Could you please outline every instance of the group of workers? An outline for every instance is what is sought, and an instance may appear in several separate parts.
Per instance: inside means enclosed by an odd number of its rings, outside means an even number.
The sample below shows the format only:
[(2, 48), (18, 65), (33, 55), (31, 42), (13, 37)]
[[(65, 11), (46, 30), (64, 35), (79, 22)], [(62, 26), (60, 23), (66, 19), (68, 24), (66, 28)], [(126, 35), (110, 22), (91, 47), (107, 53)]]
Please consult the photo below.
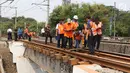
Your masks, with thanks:
[[(95, 49), (95, 47), (98, 51), (100, 43), (102, 34), (102, 28), (103, 24), (102, 23), (98, 17), (93, 17), (87, 16), (85, 17), (85, 21), (86, 21), (82, 29), (78, 29), (79, 25), (78, 20), (78, 16), (76, 15), (75, 14), (72, 21), (70, 18), (68, 18), (66, 23), (64, 19), (61, 19), (57, 25), (56, 26), (56, 31), (57, 47), (60, 48), (67, 48), (72, 49), (74, 44), (75, 49), (76, 48), (80, 48), (80, 44), (83, 43), (83, 48), (84, 48), (88, 47), (89, 51), (90, 54), (94, 54)], [(31, 37), (36, 34), (32, 32), (29, 32), (28, 28), (25, 28), (24, 31), (20, 28), (19, 27), (17, 32), (17, 30), (14, 31), (15, 41), (17, 41), (17, 38), (22, 39), (20, 38), (27, 39), (28, 37), (29, 41), (31, 41)], [(43, 29), (41, 30), (42, 34), (42, 35), (46, 37), (45, 40), (45, 44), (47, 44), (48, 37), (50, 37), (50, 43), (52, 43), (52, 37), (50, 32), (51, 28), (50, 30), (50, 25), (48, 25)], [(8, 34), (8, 40), (12, 39), (12, 30), (10, 28), (7, 30)], [(24, 33), (24, 38), (23, 36)], [(63, 43), (60, 43), (61, 42)]]
[[(86, 46), (88, 47), (90, 54), (94, 54), (95, 49), (95, 47), (98, 51), (100, 43), (102, 34), (102, 28), (103, 24), (102, 23), (99, 19), (98, 17), (92, 18), (89, 16), (88, 15), (85, 19), (86, 21), (83, 28), (82, 29), (78, 29), (79, 25), (78, 20), (78, 16), (76, 15), (75, 14), (72, 21), (70, 18), (68, 18), (66, 24), (62, 18), (56, 26), (56, 31), (57, 47), (60, 48), (67, 48), (71, 49), (73, 48), (73, 44), (76, 44), (74, 45), (76, 49), (77, 48), (80, 48), (81, 39), (83, 43), (83, 48), (86, 48)], [(61, 47), (60, 45), (60, 41), (62, 40)], [(67, 46), (68, 44), (68, 48)]]
[[(19, 39), (29, 39), (27, 40), (31, 41), (31, 37), (36, 34), (34, 33), (36, 32), (29, 32), (28, 27), (26, 27), (23, 31), (23, 29), (19, 27), (19, 28), (14, 30), (14, 40), (17, 41)], [(12, 34), (13, 32), (11, 28), (10, 27), (7, 31), (8, 35), (8, 40), (12, 40)]]

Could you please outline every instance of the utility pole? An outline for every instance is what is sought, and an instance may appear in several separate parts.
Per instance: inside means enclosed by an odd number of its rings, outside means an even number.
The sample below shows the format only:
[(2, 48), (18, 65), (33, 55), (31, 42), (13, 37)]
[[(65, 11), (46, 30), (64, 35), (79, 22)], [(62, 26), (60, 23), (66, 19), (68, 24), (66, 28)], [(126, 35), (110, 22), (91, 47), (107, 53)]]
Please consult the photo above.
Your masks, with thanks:
[(46, 27), (48, 25), (49, 21), (49, 11), (50, 7), (49, 9), (50, 4), (50, 0), (48, 0), (47, 12), (47, 22)]
[(38, 21), (37, 23), (37, 36), (39, 35), (38, 28), (39, 30), (38, 26), (39, 28)]
[(1, 17), (1, 4), (0, 6), (0, 19)]
[[(1, 28), (2, 30), (2, 25), (0, 24), (0, 38), (1, 36), (2, 31)], [(1, 4), (0, 7), (0, 23), (2, 22), (1, 19)]]
[(113, 20), (112, 22), (113, 18), (111, 17), (110, 16), (110, 21), (109, 30), (110, 34), (109, 32), (110, 37), (112, 33), (112, 24)]
[(114, 2), (114, 39), (115, 41), (116, 29), (115, 31), (116, 19), (116, 9), (115, 11), (116, 7), (116, 2)]
[(27, 25), (26, 27), (26, 22), (24, 22), (24, 27), (26, 30)]
[[(50, 6), (50, 0), (47, 0), (47, 4), (42, 4), (32, 3), (32, 5), (36, 5), (47, 6), (47, 22), (45, 26), (47, 26), (47, 25), (49, 22), (49, 18)], [(45, 1), (44, 0), (44, 2), (45, 2)]]
[(17, 7), (13, 7), (15, 8), (15, 28), (16, 30), (17, 20)]

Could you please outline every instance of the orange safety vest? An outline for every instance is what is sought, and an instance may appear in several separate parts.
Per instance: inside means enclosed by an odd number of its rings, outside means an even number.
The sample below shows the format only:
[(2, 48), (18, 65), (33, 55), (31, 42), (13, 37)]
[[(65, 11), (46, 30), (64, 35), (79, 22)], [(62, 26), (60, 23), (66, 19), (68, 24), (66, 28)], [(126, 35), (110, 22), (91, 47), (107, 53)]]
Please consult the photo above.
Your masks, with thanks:
[[(74, 26), (73, 23), (67, 24), (69, 23), (65, 23), (64, 26), (64, 30), (74, 30)], [(64, 31), (64, 36), (70, 38), (74, 37), (73, 36), (73, 31)]]
[(64, 24), (59, 24), (58, 27), (58, 33), (60, 34), (64, 34)]
[[(97, 26), (94, 22), (90, 22), (90, 24), (93, 36), (97, 35)], [(87, 30), (87, 25), (85, 24), (84, 23), (85, 31), (87, 31), (88, 35), (92, 34), (91, 33), (91, 32), (88, 28)]]
[(96, 26), (95, 22), (92, 23), (92, 29), (91, 27), (93, 35), (93, 36), (97, 35), (97, 24)]
[(72, 22), (74, 26), (74, 30), (76, 30), (79, 25), (78, 22)]
[(101, 30), (102, 26), (102, 22), (100, 22), (97, 27), (98, 27), (97, 33), (98, 35), (102, 35), (102, 28)]

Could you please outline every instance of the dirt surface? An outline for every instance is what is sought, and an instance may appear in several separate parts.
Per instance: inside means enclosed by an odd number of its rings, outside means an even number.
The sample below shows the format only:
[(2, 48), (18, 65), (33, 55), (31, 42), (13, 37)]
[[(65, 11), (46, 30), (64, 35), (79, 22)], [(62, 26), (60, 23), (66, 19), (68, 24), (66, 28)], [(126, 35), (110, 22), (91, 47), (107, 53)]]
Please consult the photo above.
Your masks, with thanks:
[[(17, 73), (16, 69), (16, 65), (14, 63), (13, 65), (13, 61), (12, 58), (13, 60), (12, 55), (9, 50), (9, 49), (4, 47), (4, 49), (1, 45), (2, 45), (0, 41), (0, 54), (2, 56), (3, 60), (3, 64), (5, 72), (6, 73)], [(2, 41), (2, 43), (3, 43), (3, 42)]]

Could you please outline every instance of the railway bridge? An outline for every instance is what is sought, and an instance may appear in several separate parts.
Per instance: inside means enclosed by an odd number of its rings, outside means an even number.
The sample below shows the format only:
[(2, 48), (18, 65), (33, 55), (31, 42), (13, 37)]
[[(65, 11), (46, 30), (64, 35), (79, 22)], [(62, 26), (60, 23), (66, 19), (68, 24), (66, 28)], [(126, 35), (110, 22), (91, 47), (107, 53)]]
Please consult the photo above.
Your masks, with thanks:
[[(125, 49), (124, 52), (120, 52), (121, 50), (116, 49), (115, 51), (111, 50), (109, 50), (105, 51), (105, 46), (107, 42), (105, 41), (102, 42), (101, 48), (100, 50), (104, 50), (103, 51), (95, 52), (95, 55), (89, 55), (87, 50), (69, 50), (58, 48), (55, 47), (56, 44), (44, 44), (43, 41), (35, 40), (34, 40), (30, 42), (26, 40), (22, 40), (19, 42), (9, 42), (9, 48), (11, 53), (13, 53), (13, 62), (16, 63), (18, 73), (80, 73), (106, 73), (124, 73), (122, 72), (130, 73), (130, 59), (128, 54)], [(116, 45), (118, 45), (122, 43), (114, 42), (108, 42), (108, 43), (109, 45), (115, 43), (114, 47)], [(122, 44), (126, 46), (126, 44), (127, 43)], [(124, 50), (124, 47), (120, 45), (121, 46)], [(129, 48), (129, 46), (125, 47), (128, 48)], [(118, 53), (123, 53), (121, 54)], [(127, 44), (128, 46), (128, 42)], [(112, 45), (111, 47), (113, 47)], [(121, 47), (120, 49), (122, 49)]]

